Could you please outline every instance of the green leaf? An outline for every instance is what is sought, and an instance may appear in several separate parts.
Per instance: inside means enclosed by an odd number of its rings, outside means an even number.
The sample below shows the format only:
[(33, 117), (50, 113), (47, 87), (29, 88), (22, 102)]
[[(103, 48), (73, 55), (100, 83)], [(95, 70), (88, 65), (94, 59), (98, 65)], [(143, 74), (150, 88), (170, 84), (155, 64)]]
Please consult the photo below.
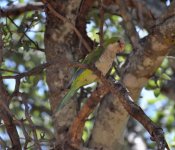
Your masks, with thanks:
[(157, 87), (156, 84), (157, 83), (153, 80), (149, 80), (148, 83), (147, 88), (150, 89)]
[(168, 119), (167, 117), (167, 122), (171, 124), (174, 122), (174, 116), (173, 115), (169, 115)]
[(161, 65), (162, 68), (166, 69), (167, 68), (169, 63), (168, 64), (168, 59), (164, 59)]
[(163, 73), (161, 77), (163, 79), (167, 80), (171, 80), (171, 77), (168, 75), (164, 73)]
[(159, 67), (156, 72), (157, 75), (161, 75), (163, 70), (161, 70), (163, 69)]
[(162, 81), (161, 80), (157, 80), (156, 83), (159, 88), (162, 84)]
[(168, 75), (172, 75), (173, 73), (173, 72), (171, 68), (167, 68), (169, 69), (166, 69), (166, 74)]
[(160, 92), (160, 88), (158, 88), (154, 90), (154, 94), (157, 98), (159, 96)]
[(157, 102), (157, 99), (149, 99), (148, 102), (150, 104), (155, 104), (153, 103)]
[(93, 122), (91, 121), (86, 121), (85, 126), (87, 129), (92, 129), (93, 125)]
[(87, 141), (89, 136), (88, 137), (88, 133), (85, 129), (83, 132), (82, 138), (85, 143)]

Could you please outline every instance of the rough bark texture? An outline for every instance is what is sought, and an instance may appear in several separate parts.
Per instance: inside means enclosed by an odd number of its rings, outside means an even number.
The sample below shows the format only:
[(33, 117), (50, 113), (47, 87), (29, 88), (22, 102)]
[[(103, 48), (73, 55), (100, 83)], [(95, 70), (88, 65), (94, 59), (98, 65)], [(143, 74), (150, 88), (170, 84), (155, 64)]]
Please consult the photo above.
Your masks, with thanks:
[[(66, 87), (66, 85), (70, 79), (72, 71), (62, 64), (58, 64), (58, 63), (47, 69), (47, 82), (49, 87), (50, 93), (50, 101), (51, 109), (53, 113), (53, 121), (55, 129), (56, 140), (58, 144), (61, 144), (63, 139), (65, 139), (65, 134), (68, 130), (68, 128), (72, 121), (73, 117), (76, 114), (75, 103), (76, 105), (75, 101), (71, 101), (75, 104), (70, 104), (71, 105), (65, 107), (65, 111), (62, 111), (61, 114), (55, 114), (55, 110), (57, 105), (58, 105), (60, 99), (64, 96)], [(48, 62), (54, 60), (59, 59), (59, 57), (64, 58), (71, 61), (74, 59), (73, 56), (76, 51), (78, 47), (78, 41), (76, 36), (74, 32), (71, 28), (69, 28), (68, 24), (61, 21), (48, 11), (47, 14), (46, 30), (45, 35), (45, 40), (46, 58)], [(65, 17), (70, 19), (71, 23), (75, 25), (76, 14), (78, 10), (81, 1), (79, 0), (70, 1), (72, 0), (65, 1), (62, 0), (62, 1), (56, 0), (58, 1), (49, 1), (49, 2), (53, 7), (59, 13)]]
[(91, 139), (89, 145), (91, 147), (96, 148), (94, 147), (101, 149), (99, 148), (103, 148), (106, 150), (113, 150), (117, 149), (118, 150), (122, 149), (123, 150), (125, 148), (123, 136), (127, 122), (128, 114), (125, 110), (122, 105), (121, 106), (118, 99), (114, 99), (112, 95), (110, 94), (105, 97), (104, 98), (98, 112), (98, 116), (97, 116), (95, 125), (93, 130)]

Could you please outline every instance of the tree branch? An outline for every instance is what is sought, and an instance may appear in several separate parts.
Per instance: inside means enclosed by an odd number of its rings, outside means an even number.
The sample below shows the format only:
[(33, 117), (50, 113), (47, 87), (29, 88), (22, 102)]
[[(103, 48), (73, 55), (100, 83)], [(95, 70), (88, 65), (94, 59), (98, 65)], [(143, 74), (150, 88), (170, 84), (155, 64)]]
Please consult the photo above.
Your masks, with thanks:
[[(87, 19), (88, 13), (92, 7), (94, 3), (94, 0), (82, 0), (80, 5), (78, 14), (76, 20), (75, 25), (78, 30), (79, 28), (79, 31), (87, 42), (91, 48), (92, 50), (93, 46), (93, 42), (87, 35), (86, 29)], [(85, 55), (89, 52), (86, 50), (84, 55), (87, 56)]]
[(33, 133), (34, 141), (34, 145), (35, 149), (40, 150), (41, 150), (41, 148), (37, 135), (36, 129), (34, 124), (31, 118), (29, 108), (27, 101), (26, 95), (24, 93), (23, 96), (23, 100), (22, 98), (23, 102), (23, 103), (25, 107), (25, 115), (26, 119), (29, 123), (31, 127)]
[(140, 90), (144, 84), (146, 84), (147, 80), (153, 75), (156, 70), (160, 65), (162, 61), (169, 51), (169, 50), (173, 45), (174, 47), (174, 37), (171, 33), (175, 31), (174, 23), (175, 19), (175, 16), (170, 17), (172, 18), (168, 18), (159, 24), (158, 24), (152, 28), (152, 31), (149, 36), (146, 37), (140, 41), (141, 47), (141, 49), (139, 49), (135, 52), (132, 52), (123, 66), (122, 73), (123, 71), (122, 77), (125, 84), (129, 90), (130, 90), (134, 97), (132, 98), (136, 98)]
[[(133, 14), (132, 15), (132, 19), (137, 22), (140, 27), (143, 28), (144, 28), (149, 31), (152, 24), (155, 20), (157, 18), (161, 15), (164, 10), (166, 10), (166, 6), (161, 3), (159, 2), (161, 1), (155, 1), (151, 2), (149, 1), (131, 0), (125, 0), (126, 3), (125, 4), (127, 7), (135, 11), (137, 13)], [(110, 0), (104, 0), (104, 8), (109, 12), (114, 14), (121, 15), (119, 12), (119, 6), (120, 0), (115, 0), (115, 2), (113, 2)], [(143, 21), (146, 20), (148, 21)]]
[(84, 127), (85, 122), (88, 116), (92, 113), (95, 108), (99, 103), (104, 95), (106, 95), (109, 91), (109, 89), (104, 85), (102, 85), (96, 89), (91, 95), (88, 99), (87, 103), (84, 104), (77, 116), (74, 120), (69, 130), (69, 137), (71, 138), (67, 140), (70, 142), (73, 147), (77, 147), (78, 148), (81, 142), (82, 134)]
[[(44, 49), (40, 48), (37, 42), (33, 41), (26, 33), (27, 32), (23, 32), (23, 36), (24, 36), (34, 45), (36, 49), (42, 51), (43, 53)], [(15, 23), (11, 17), (7, 16), (7, 17), (19, 30), (20, 27)]]
[(6, 8), (1, 8), (0, 11), (0, 16), (3, 17), (13, 16), (17, 16), (21, 14), (29, 11), (33, 11), (40, 10), (44, 9), (44, 6), (42, 2), (29, 2), (31, 3), (23, 4), (12, 5)]
[(119, 3), (119, 10), (121, 15), (123, 19), (123, 23), (125, 30), (126, 33), (128, 38), (129, 38), (130, 42), (135, 50), (137, 48), (140, 46), (139, 43), (139, 36), (136, 30), (135, 26), (133, 22), (133, 20), (130, 13), (129, 14), (129, 10), (127, 8), (126, 4), (126, 0), (119, 0), (118, 5)]

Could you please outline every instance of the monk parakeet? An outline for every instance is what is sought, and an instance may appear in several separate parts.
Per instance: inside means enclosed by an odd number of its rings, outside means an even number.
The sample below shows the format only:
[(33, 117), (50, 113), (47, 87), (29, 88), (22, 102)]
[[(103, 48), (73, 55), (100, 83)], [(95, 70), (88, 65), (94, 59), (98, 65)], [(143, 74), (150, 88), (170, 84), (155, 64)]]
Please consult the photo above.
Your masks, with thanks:
[[(88, 54), (82, 62), (83, 64), (87, 64), (90, 65), (95, 63), (95, 66), (101, 71), (103, 75), (106, 75), (112, 65), (112, 63), (117, 53), (123, 50), (123, 44), (117, 40), (120, 38), (114, 37), (106, 41), (104, 44), (104, 48), (97, 47), (95, 50)], [(77, 69), (75, 72), (75, 73), (72, 78), (72, 82), (69, 90), (65, 96), (64, 96), (59, 105), (57, 111), (58, 109), (58, 111), (64, 107), (64, 105), (68, 103), (71, 98), (77, 91), (80, 87), (87, 85), (94, 82), (98, 82), (98, 78), (91, 70), (87, 69)]]

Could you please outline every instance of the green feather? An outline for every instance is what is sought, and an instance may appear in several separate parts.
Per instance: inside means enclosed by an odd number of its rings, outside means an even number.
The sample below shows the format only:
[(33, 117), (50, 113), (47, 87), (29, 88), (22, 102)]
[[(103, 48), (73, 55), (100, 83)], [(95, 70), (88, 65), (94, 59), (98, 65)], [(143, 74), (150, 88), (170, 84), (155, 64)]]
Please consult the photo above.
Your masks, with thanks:
[(69, 90), (62, 100), (60, 104), (58, 106), (57, 111), (61, 110), (65, 105), (66, 104), (69, 102), (70, 98), (74, 96), (78, 89), (71, 89), (73, 90)]
[(94, 73), (90, 70), (87, 69), (83, 71), (73, 82), (70, 89), (67, 93), (63, 98), (57, 109), (58, 111), (64, 107), (66, 103), (67, 104), (68, 103), (72, 96), (74, 96), (74, 95), (80, 87), (87, 85), (98, 80), (97, 76), (94, 74), (92, 74)]

